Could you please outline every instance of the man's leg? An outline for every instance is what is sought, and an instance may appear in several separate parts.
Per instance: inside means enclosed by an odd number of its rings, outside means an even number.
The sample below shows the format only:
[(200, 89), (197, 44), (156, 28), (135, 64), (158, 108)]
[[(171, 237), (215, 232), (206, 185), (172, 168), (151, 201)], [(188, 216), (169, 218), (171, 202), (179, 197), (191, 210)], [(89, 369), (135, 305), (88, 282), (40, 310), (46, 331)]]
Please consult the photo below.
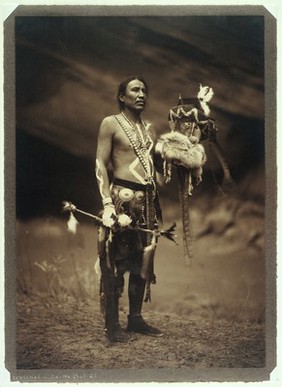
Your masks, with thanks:
[(115, 272), (115, 253), (114, 246), (108, 241), (108, 232), (101, 227), (99, 235), (98, 248), (100, 259), (100, 266), (102, 275), (101, 279), (102, 283), (102, 298), (104, 307), (105, 329), (105, 333), (108, 339), (113, 342), (120, 341), (127, 341), (129, 335), (122, 331), (119, 322), (119, 308), (118, 308), (120, 292), (120, 287), (118, 283), (121, 279), (116, 277)]
[(119, 321), (119, 299), (121, 294), (120, 289), (117, 282), (117, 278), (111, 273), (107, 272), (107, 277), (104, 277), (104, 282), (102, 277), (102, 288), (103, 304), (105, 323), (105, 333), (110, 342), (122, 342), (126, 341), (130, 339), (130, 335), (122, 330)]
[(129, 285), (128, 289), (129, 301), (129, 315), (133, 317), (134, 316), (140, 316), (141, 314), (143, 301), (144, 293), (146, 282), (140, 275), (141, 274), (136, 274), (130, 273), (129, 278)]
[(129, 285), (128, 289), (129, 297), (129, 308), (128, 325), (127, 330), (130, 332), (136, 332), (156, 337), (164, 336), (159, 329), (152, 327), (146, 323), (143, 319), (141, 314), (143, 301), (144, 293), (146, 282), (140, 275), (141, 274), (136, 274), (130, 273), (129, 278)]

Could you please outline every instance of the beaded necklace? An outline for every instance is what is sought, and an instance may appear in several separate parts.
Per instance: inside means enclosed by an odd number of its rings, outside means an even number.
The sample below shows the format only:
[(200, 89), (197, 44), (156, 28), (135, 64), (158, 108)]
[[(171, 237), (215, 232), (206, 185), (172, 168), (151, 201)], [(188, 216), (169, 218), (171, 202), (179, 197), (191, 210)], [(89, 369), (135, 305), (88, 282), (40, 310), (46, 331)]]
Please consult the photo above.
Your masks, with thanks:
[(132, 133), (129, 129), (124, 123), (118, 116), (114, 116), (124, 131), (128, 138), (139, 160), (142, 165), (151, 184), (154, 184), (154, 179), (150, 171), (149, 164), (149, 154), (146, 143), (147, 144), (151, 140), (148, 134), (146, 133), (145, 133), (147, 138), (145, 142), (138, 130), (135, 126), (128, 118), (124, 113), (121, 113), (122, 116), (126, 121), (132, 129), (133, 129), (137, 136), (139, 144), (137, 144), (137, 143), (133, 137)]
[(140, 148), (147, 148), (150, 141), (151, 140), (147, 132), (146, 127), (143, 121), (140, 122), (145, 130), (146, 131), (142, 131), (142, 129), (138, 126), (140, 125), (134, 124), (122, 111), (121, 113), (122, 117), (126, 120), (129, 125), (133, 130), (136, 135), (139, 144), (136, 144), (137, 146), (139, 145)]

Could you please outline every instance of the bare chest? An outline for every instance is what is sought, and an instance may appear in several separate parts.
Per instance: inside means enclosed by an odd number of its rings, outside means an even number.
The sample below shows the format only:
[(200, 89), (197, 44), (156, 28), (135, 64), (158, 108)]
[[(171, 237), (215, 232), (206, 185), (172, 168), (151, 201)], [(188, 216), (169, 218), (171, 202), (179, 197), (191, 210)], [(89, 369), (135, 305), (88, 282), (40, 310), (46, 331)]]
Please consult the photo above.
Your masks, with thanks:
[(140, 128), (136, 128), (128, 127), (124, 128), (118, 125), (115, 132), (114, 141), (114, 149), (125, 152), (136, 152), (136, 150), (141, 150), (146, 151), (150, 153), (152, 149), (153, 142), (151, 138), (148, 133)]
[(123, 128), (117, 127), (115, 133), (114, 140), (114, 149), (118, 151), (128, 152), (132, 152), (133, 150), (133, 146), (128, 137), (122, 129)]

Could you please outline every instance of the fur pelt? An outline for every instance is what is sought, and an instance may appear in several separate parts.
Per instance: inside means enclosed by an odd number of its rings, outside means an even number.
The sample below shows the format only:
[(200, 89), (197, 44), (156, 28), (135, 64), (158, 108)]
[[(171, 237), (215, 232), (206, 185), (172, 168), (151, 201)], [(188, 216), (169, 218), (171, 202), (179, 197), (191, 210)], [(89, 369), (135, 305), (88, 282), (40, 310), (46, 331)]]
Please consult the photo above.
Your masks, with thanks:
[(163, 159), (168, 163), (173, 162), (184, 167), (189, 169), (193, 169), (202, 167), (206, 160), (206, 155), (204, 147), (200, 144), (191, 142), (188, 137), (176, 131), (172, 131), (172, 132), (165, 134), (160, 137), (159, 141), (163, 143), (162, 154)]

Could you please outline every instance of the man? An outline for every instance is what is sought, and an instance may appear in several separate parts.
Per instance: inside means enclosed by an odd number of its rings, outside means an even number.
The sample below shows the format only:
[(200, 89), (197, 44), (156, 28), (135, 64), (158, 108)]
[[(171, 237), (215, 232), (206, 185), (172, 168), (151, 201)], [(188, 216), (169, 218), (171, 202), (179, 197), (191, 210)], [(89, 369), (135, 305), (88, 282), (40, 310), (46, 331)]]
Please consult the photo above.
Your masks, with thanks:
[[(119, 323), (118, 308), (118, 300), (123, 291), (125, 272), (129, 271), (129, 283), (128, 287), (129, 303), (129, 310), (127, 331), (159, 337), (163, 334), (158, 329), (147, 324), (143, 319), (141, 313), (146, 284), (149, 298), (149, 284), (155, 282), (152, 266), (148, 267), (148, 275), (141, 275), (144, 263), (144, 257), (152, 241), (152, 233), (136, 231), (136, 227), (152, 230), (156, 229), (161, 216), (158, 201), (158, 197), (154, 178), (155, 174), (152, 155), (154, 146), (150, 125), (142, 120), (141, 115), (146, 105), (148, 90), (146, 82), (140, 76), (131, 76), (121, 83), (118, 90), (117, 99), (120, 110), (119, 114), (106, 117), (101, 124), (98, 137), (96, 167), (96, 175), (103, 206), (103, 223), (105, 227), (100, 227), (98, 247), (102, 277), (102, 294), (105, 299), (105, 331), (109, 341), (124, 341), (128, 339), (128, 335), (123, 332)], [(112, 171), (108, 172), (110, 164)]]

